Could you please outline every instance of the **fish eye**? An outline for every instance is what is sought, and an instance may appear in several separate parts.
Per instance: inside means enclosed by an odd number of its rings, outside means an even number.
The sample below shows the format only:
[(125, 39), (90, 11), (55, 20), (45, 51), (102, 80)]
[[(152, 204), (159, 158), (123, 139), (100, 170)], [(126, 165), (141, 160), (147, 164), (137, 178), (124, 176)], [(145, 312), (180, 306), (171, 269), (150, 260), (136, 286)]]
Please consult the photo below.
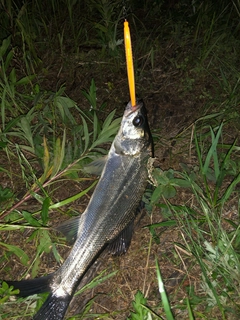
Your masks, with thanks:
[(138, 127), (142, 125), (144, 121), (144, 118), (141, 116), (136, 116), (133, 120), (132, 122), (135, 127)]

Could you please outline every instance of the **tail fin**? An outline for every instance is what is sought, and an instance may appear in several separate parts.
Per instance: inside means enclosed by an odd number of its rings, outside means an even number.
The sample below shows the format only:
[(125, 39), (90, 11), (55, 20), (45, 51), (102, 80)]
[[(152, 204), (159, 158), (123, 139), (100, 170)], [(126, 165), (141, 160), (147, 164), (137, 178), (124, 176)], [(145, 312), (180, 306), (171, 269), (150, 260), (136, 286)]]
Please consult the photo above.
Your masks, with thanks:
[(66, 293), (60, 294), (52, 293), (50, 285), (51, 285), (53, 278), (53, 274), (49, 274), (51, 275), (30, 280), (14, 281), (5, 281), (8, 285), (12, 285), (15, 289), (19, 289), (20, 291), (18, 295), (22, 297), (26, 297), (30, 295), (46, 292), (50, 292), (50, 294), (40, 309), (37, 313), (33, 318), (33, 320), (62, 320), (66, 312), (72, 297)]
[(33, 320), (60, 320), (64, 319), (64, 316), (66, 312), (72, 297), (69, 295), (59, 296), (51, 292), (47, 299), (42, 306), (35, 316), (34, 315)]
[(35, 294), (47, 292), (50, 292), (51, 290), (50, 286), (52, 278), (53, 278), (53, 274), (51, 274), (47, 276), (29, 280), (15, 281), (4, 281), (10, 286), (14, 286), (15, 289), (19, 289), (19, 291), (20, 291), (18, 295), (22, 297), (26, 297)]

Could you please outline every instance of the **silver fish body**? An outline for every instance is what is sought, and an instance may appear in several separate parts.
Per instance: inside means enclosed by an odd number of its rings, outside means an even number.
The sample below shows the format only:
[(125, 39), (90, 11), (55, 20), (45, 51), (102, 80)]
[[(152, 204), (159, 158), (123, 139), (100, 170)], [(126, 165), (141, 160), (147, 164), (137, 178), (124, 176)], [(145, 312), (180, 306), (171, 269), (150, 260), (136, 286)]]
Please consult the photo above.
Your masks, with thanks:
[[(93, 193), (89, 203), (86, 209), (79, 219), (75, 219), (76, 229), (76, 240), (68, 257), (60, 268), (50, 276), (32, 280), (27, 284), (28, 280), (24, 281), (27, 288), (37, 280), (38, 284), (36, 290), (32, 289), (31, 293), (39, 292), (50, 291), (50, 295), (33, 319), (38, 320), (59, 320), (64, 318), (67, 308), (76, 289), (84, 275), (89, 268), (107, 246), (113, 242), (135, 217), (135, 210), (143, 194), (146, 187), (148, 174), (147, 169), (147, 163), (152, 154), (152, 139), (147, 120), (146, 110), (142, 101), (138, 101), (137, 105), (133, 108), (129, 102), (125, 110), (119, 131), (112, 144), (104, 167), (98, 183)], [(22, 296), (28, 295), (28, 289), (22, 289)], [(21, 291), (22, 286), (18, 286), (16, 281), (11, 283)], [(41, 287), (41, 279), (45, 279), (42, 284)]]

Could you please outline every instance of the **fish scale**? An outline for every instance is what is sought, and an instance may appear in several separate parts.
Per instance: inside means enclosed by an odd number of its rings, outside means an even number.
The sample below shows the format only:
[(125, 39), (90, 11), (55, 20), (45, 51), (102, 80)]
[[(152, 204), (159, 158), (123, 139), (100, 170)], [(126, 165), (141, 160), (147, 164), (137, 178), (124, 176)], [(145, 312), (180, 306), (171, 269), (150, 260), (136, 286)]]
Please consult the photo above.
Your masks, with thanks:
[[(63, 273), (66, 280), (66, 286), (74, 289), (77, 279), (84, 275), (82, 270), (87, 270), (88, 265), (91, 264), (96, 254), (101, 250), (122, 231), (122, 229), (135, 217), (134, 209), (139, 203), (147, 182), (147, 173), (146, 169), (139, 171), (138, 168), (142, 162), (136, 157), (130, 160), (126, 158), (122, 163), (126, 162), (125, 169), (126, 177), (131, 172), (131, 180), (127, 179), (122, 179), (121, 183), (115, 180), (113, 184), (108, 182), (110, 177), (105, 172), (115, 173), (119, 176), (119, 166), (114, 167), (114, 158), (111, 157), (111, 161), (107, 162), (103, 173), (104, 179), (100, 180), (93, 194), (87, 210), (83, 214), (81, 223), (83, 227), (81, 231), (81, 235), (75, 243), (69, 256), (65, 262), (63, 269), (59, 269), (59, 272)], [(108, 194), (108, 191), (117, 196), (111, 196), (107, 198), (99, 195), (103, 193)], [(111, 215), (106, 215), (106, 210), (114, 206), (114, 210)], [(135, 169), (133, 173), (132, 167)], [(100, 211), (100, 215), (96, 216)]]

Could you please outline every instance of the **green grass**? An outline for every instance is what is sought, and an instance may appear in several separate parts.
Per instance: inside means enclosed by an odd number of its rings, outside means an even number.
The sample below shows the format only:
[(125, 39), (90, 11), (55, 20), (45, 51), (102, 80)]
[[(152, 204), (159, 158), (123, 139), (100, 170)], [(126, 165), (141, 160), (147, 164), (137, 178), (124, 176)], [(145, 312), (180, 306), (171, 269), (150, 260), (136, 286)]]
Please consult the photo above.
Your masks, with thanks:
[[(32, 107), (26, 114), (22, 114), (28, 107), (27, 103), (22, 105), (22, 109), (13, 110), (16, 117), (13, 121), (10, 115), (13, 111), (8, 104), (7, 98), (2, 100), (2, 116), (3, 130), (1, 134), (1, 153), (8, 160), (5, 167), (1, 169), (12, 183), (13, 188), (5, 187), (0, 189), (1, 211), (0, 215), (1, 219), (0, 228), (2, 232), (28, 230), (31, 232), (26, 242), (33, 242), (35, 249), (34, 257), (25, 252), (17, 245), (10, 244), (0, 241), (0, 246), (4, 253), (6, 260), (14, 255), (18, 257), (21, 264), (27, 268), (23, 276), (29, 272), (33, 278), (38, 274), (42, 254), (52, 253), (59, 264), (62, 260), (57, 243), (62, 241), (51, 234), (48, 224), (54, 211), (62, 212), (61, 208), (70, 205), (90, 191), (97, 181), (92, 182), (90, 186), (81, 191), (74, 194), (67, 198), (56, 201), (54, 199), (55, 183), (63, 182), (68, 180), (81, 181), (95, 180), (80, 176), (79, 172), (89, 160), (105, 154), (105, 150), (98, 145), (111, 142), (119, 127), (120, 119), (112, 120), (116, 111), (112, 111), (104, 121), (99, 120), (97, 113), (102, 107), (97, 105), (95, 84), (92, 80), (89, 92), (83, 91), (89, 102), (94, 105), (94, 109), (86, 114), (72, 100), (64, 95), (62, 88), (58, 93), (42, 92), (38, 88), (33, 96), (32, 92), (27, 95), (27, 89), (24, 95), (27, 101), (32, 101)], [(30, 199), (36, 200), (35, 211), (19, 210), (21, 206), (28, 203)], [(13, 294), (11, 290), (3, 286), (1, 294), (3, 304)], [(24, 192), (20, 199), (14, 188), (15, 178), (20, 183)], [(79, 120), (80, 124), (76, 123), (75, 116), (77, 111), (80, 115)], [(3, 317), (10, 317), (10, 314), (3, 311)], [(21, 96), (14, 94), (15, 98), (20, 100)], [(10, 168), (14, 161), (16, 169)], [(36, 168), (42, 173), (36, 173)], [(15, 172), (20, 170), (20, 174)], [(70, 212), (70, 216), (74, 214)]]
[[(105, 144), (111, 142), (118, 127), (122, 110), (109, 112), (123, 101), (128, 99), (128, 92), (123, 92), (124, 98), (120, 95), (121, 87), (114, 88), (115, 79), (122, 80), (116, 84), (126, 83), (122, 25), (125, 12), (121, 3), (117, 1), (43, 1), (10, 1), (0, 2), (0, 101), (1, 105), (0, 134), (0, 151), (1, 157), (0, 172), (3, 176), (0, 186), (0, 230), (7, 238), (0, 237), (0, 247), (4, 254), (0, 258), (1, 266), (16, 258), (24, 268), (22, 275), (37, 276), (44, 255), (52, 253), (58, 264), (62, 261), (61, 250), (65, 245), (61, 238), (51, 233), (48, 225), (54, 225), (55, 214), (71, 216), (77, 214), (74, 205), (75, 201), (83, 198), (95, 183), (95, 179), (79, 171), (91, 160), (107, 153)], [(155, 298), (155, 304), (140, 291), (136, 291), (134, 301), (127, 316), (131, 319), (172, 319), (182, 309), (188, 319), (227, 319), (235, 314), (239, 314), (239, 201), (238, 187), (240, 178), (239, 147), (238, 135), (239, 127), (239, 52), (240, 48), (239, 29), (240, 1), (207, 1), (195, 1), (190, 4), (183, 0), (169, 3), (162, 1), (126, 1), (126, 12), (131, 26), (137, 90), (144, 97), (166, 96), (167, 101), (188, 101), (196, 111), (191, 126), (186, 125), (171, 141), (181, 146), (179, 153), (188, 152), (189, 159), (177, 169), (172, 163), (165, 169), (157, 168), (153, 171), (154, 191), (148, 190), (144, 196), (148, 212), (155, 216), (159, 209), (164, 219), (147, 227), (156, 245), (161, 246), (162, 231), (180, 230), (181, 239), (173, 244), (183, 253), (167, 258), (178, 266), (188, 257), (190, 265), (185, 277), (191, 279), (194, 266), (198, 266), (198, 281), (196, 286), (191, 283), (185, 290), (185, 297), (180, 301), (165, 288), (164, 269), (157, 258), (155, 282), (160, 292)], [(22, 299), (12, 302), (12, 289), (3, 285), (0, 292), (0, 304), (6, 306), (5, 319), (17, 318), (12, 312), (14, 304), (23, 304), (23, 316), (32, 315), (36, 307), (36, 299)], [(71, 97), (71, 86), (77, 76), (79, 64), (82, 72), (87, 71), (87, 89), (79, 88), (78, 94), (82, 103), (78, 105)], [(21, 236), (24, 230), (28, 235), (26, 240), (34, 247), (34, 255), (9, 239), (17, 231)], [(51, 90), (45, 88), (45, 77), (49, 77), (50, 67), (59, 57), (61, 63), (56, 80)], [(162, 136), (162, 120), (154, 134), (155, 148), (167, 148), (168, 142), (166, 137)], [(68, 180), (75, 184), (75, 192), (63, 198), (58, 198), (57, 193)], [(67, 65), (68, 70), (64, 85), (58, 77)], [(109, 97), (108, 102), (100, 102), (99, 96), (106, 91)], [(88, 306), (86, 317), (94, 317)], [(111, 319), (111, 311), (104, 316)], [(171, 160), (179, 155), (172, 153)], [(152, 80), (145, 83), (151, 74)], [(29, 206), (30, 201), (34, 202), (34, 206)], [(83, 182), (83, 188), (77, 188)]]
[[(238, 206), (239, 193), (236, 188), (240, 180), (239, 171), (239, 162), (236, 156), (240, 150), (235, 141), (231, 146), (219, 141), (224, 134), (224, 126), (221, 124), (214, 129), (210, 126), (208, 131), (200, 134), (197, 125), (194, 132), (196, 153), (199, 161), (194, 164), (194, 169), (184, 164), (182, 165), (183, 171), (171, 171), (171, 177), (168, 172), (161, 172), (157, 169), (154, 173), (158, 186), (153, 193), (151, 201), (164, 209), (168, 217), (174, 217), (175, 220), (150, 226), (151, 233), (156, 235), (155, 229), (164, 225), (171, 227), (177, 223), (182, 232), (183, 242), (176, 244), (189, 254), (201, 270), (201, 290), (199, 287), (199, 297), (205, 292), (204, 306), (208, 312), (216, 306), (222, 319), (227, 319), (229, 315), (238, 312), (239, 289), (238, 282), (240, 268), (239, 243), (239, 210), (237, 206), (235, 219), (229, 219), (226, 215), (229, 208), (229, 202), (235, 200)], [(183, 187), (187, 190), (186, 204), (178, 205), (174, 203), (174, 198), (170, 201), (166, 199), (175, 196), (176, 190)], [(196, 313), (201, 304), (197, 305), (191, 305), (191, 301), (195, 299), (194, 295), (189, 294), (187, 302), (192, 314)], [(157, 200), (161, 197), (165, 199), (166, 206)], [(190, 203), (187, 199), (191, 199)]]

